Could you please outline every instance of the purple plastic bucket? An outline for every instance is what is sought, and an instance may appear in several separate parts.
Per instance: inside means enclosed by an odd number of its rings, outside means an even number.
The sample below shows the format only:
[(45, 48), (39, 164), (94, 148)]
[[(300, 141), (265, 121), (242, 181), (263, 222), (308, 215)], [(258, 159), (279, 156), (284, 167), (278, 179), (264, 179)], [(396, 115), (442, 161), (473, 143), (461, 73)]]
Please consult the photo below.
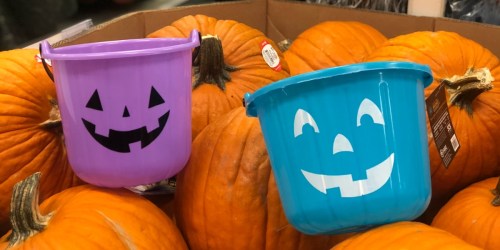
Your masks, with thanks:
[(57, 48), (52, 48), (46, 40), (41, 43), (42, 57), (51, 60), (69, 161), (75, 173), (83, 180), (94, 185), (109, 187), (127, 187), (151, 183), (173, 176), (183, 168), (187, 161), (191, 152), (191, 85), (192, 49), (200, 44), (198, 31), (192, 31), (190, 38), (170, 38), (136, 39), (90, 43)]

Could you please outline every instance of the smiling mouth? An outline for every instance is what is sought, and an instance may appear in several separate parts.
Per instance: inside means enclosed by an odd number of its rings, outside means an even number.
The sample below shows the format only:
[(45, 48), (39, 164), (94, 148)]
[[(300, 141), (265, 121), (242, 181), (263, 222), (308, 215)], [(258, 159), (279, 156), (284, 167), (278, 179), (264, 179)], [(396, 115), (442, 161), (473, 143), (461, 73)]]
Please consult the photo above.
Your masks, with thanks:
[(367, 178), (363, 180), (359, 180), (353, 181), (351, 174), (341, 175), (331, 175), (317, 174), (302, 170), (301, 171), (307, 180), (314, 188), (323, 193), (326, 194), (328, 189), (335, 188), (339, 188), (340, 190), (341, 197), (357, 197), (369, 194), (378, 190), (389, 180), (392, 172), (394, 161), (394, 152), (387, 159), (373, 167), (366, 170)]
[(95, 132), (96, 125), (82, 118), (82, 120), (87, 130), (93, 138), (103, 146), (109, 149), (117, 152), (126, 153), (130, 152), (129, 144), (141, 141), (141, 148), (144, 148), (153, 142), (160, 134), (164, 128), (168, 120), (170, 111), (168, 111), (158, 119), (159, 127), (155, 129), (150, 132), (147, 131), (147, 127), (145, 126), (133, 130), (125, 131), (119, 131), (111, 129), (110, 128), (108, 136), (100, 135)]

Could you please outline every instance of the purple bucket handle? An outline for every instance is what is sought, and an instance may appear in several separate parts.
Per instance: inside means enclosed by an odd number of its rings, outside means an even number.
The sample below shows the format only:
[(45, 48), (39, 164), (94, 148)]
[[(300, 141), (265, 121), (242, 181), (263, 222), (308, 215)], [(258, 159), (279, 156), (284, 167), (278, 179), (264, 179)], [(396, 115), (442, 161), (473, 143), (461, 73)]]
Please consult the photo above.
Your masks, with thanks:
[[(64, 47), (59, 48), (60, 52), (56, 52), (52, 47), (47, 40), (42, 41), (40, 45), (41, 57), (46, 59), (57, 60), (87, 60), (100, 59), (121, 58), (135, 56), (143, 56), (174, 52), (197, 47), (200, 43), (200, 35), (197, 30), (193, 30), (190, 34), (190, 37), (186, 39), (186, 43), (161, 47), (121, 51), (102, 52), (74, 54), (75, 53), (64, 53)], [(115, 40), (115, 41), (98, 42), (93, 44), (105, 44), (112, 45), (116, 43), (134, 43), (143, 40), (141, 41), (164, 39), (162, 40), (181, 39), (179, 38), (143, 38), (141, 39)], [(70, 46), (74, 48), (81, 47), (88, 47), (89, 43)]]
[(45, 61), (46, 59), (42, 57), (42, 45), (40, 42), (39, 47), (39, 52), (41, 61), (44, 69), (49, 78), (54, 82), (54, 77), (48, 66), (47, 62)]

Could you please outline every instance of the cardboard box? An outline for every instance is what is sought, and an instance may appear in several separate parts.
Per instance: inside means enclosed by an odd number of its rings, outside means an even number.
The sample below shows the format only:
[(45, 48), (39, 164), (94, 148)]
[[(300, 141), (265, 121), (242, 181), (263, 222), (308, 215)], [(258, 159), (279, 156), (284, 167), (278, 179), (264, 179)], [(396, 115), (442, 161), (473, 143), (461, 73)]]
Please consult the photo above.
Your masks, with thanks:
[(308, 4), (304, 2), (285, 0), (245, 0), (247, 1), (220, 2), (209, 4), (177, 7), (169, 9), (144, 11), (130, 13), (91, 28), (85, 32), (53, 44), (54, 47), (98, 41), (138, 38), (143, 38), (148, 34), (186, 15), (203, 14), (215, 17), (219, 19), (233, 19), (263, 31), (269, 37), (277, 42), (287, 38), (292, 39), (306, 29), (322, 21), (331, 20), (350, 20), (363, 22), (372, 26), (380, 31), (389, 38), (395, 36), (421, 30), (444, 30), (456, 32), (478, 42), (500, 57), (500, 26), (477, 23), (446, 18), (420, 17), (401, 14), (367, 10), (336, 7), (329, 5)]

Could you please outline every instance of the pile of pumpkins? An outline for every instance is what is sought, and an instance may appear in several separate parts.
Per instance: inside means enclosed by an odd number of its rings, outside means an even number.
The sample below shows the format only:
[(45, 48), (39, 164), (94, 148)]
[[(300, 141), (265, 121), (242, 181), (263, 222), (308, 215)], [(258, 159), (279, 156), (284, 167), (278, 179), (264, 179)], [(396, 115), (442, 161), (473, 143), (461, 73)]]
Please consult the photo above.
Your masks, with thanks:
[[(500, 237), (495, 236), (496, 229), (500, 229), (500, 91), (500, 60), (480, 44), (454, 33), (443, 31), (421, 31), (389, 38), (367, 24), (344, 21), (327, 21), (311, 27), (295, 38), (285, 51), (258, 30), (233, 20), (220, 20), (204, 15), (184, 17), (152, 33), (148, 37), (187, 37), (194, 28), (204, 36), (193, 65), (192, 114), (192, 152), (188, 163), (176, 177), (176, 195), (170, 199), (150, 199), (125, 189), (112, 189), (93, 186), (82, 181), (73, 173), (67, 158), (54, 85), (37, 56), (38, 50), (20, 49), (0, 52), (0, 230), (0, 249), (279, 249), (500, 249)], [(430, 65), (435, 81), (424, 90), (427, 97), (445, 78), (461, 86), (450, 85), (447, 93), (450, 118), (462, 146), (448, 167), (444, 167), (428, 126), (429, 146), (432, 186), (432, 201), (422, 218), (380, 226), (363, 232), (334, 235), (306, 235), (293, 228), (284, 215), (258, 119), (248, 117), (242, 104), (243, 95), (290, 76), (325, 68), (355, 63), (386, 60), (407, 61)], [(277, 50), (281, 67), (270, 68), (261, 54), (263, 40)], [(477, 69), (487, 70), (494, 79), (486, 88), (470, 79), (467, 73)]]

